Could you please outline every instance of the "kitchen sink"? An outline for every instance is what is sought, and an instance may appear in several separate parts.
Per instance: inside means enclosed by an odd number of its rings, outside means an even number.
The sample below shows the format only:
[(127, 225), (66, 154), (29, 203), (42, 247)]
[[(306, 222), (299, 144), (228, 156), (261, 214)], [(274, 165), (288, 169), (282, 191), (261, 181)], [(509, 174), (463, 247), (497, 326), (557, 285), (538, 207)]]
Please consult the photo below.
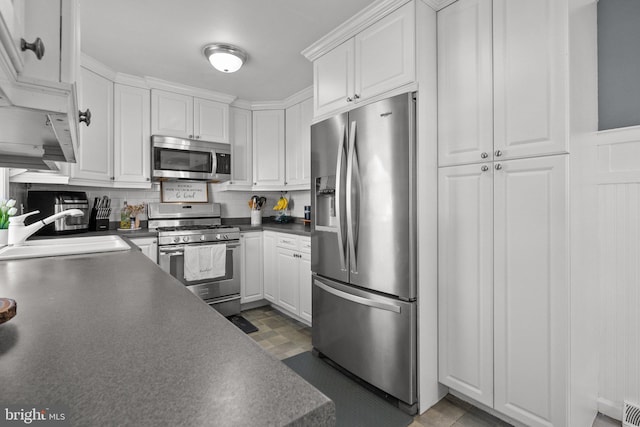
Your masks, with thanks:
[(31, 240), (20, 246), (7, 246), (0, 249), (0, 261), (5, 260), (57, 256), (81, 254), (109, 252), (130, 250), (130, 246), (118, 236), (111, 235), (107, 236), (96, 236)]

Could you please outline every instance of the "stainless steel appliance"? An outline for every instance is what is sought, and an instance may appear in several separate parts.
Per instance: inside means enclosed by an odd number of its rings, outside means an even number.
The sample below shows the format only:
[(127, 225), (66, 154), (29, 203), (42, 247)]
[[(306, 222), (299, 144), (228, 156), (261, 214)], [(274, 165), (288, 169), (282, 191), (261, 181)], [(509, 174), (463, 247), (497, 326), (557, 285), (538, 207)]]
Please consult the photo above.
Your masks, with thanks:
[(89, 217), (90, 213), (89, 202), (85, 192), (67, 191), (28, 191), (27, 196), (27, 211), (33, 211), (38, 210), (39, 214), (32, 215), (26, 221), (27, 224), (31, 224), (55, 214), (70, 209), (80, 209), (85, 214), (82, 216), (67, 216), (58, 219), (54, 222), (41, 228), (35, 235), (53, 235), (68, 234), (84, 232), (88, 230)]
[(180, 179), (205, 180), (215, 182), (228, 181), (231, 176), (231, 156), (229, 144), (215, 143), (155, 135), (151, 137), (152, 145), (152, 178), (157, 179)]
[(312, 269), (313, 273), (312, 302), (312, 342), (315, 349), (352, 373), (397, 399), (398, 405), (407, 412), (415, 413), (417, 409), (417, 355), (415, 164), (415, 94), (408, 93), (370, 104), (315, 124), (311, 129), (312, 170)]
[[(240, 228), (221, 225), (220, 204), (193, 204), (155, 203), (149, 205), (149, 228), (158, 230), (158, 261), (161, 268), (181, 282), (192, 292), (200, 297), (223, 315), (228, 316), (240, 313)], [(187, 280), (185, 273), (185, 247), (190, 246), (217, 245), (226, 245), (226, 258), (223, 276), (200, 280)]]

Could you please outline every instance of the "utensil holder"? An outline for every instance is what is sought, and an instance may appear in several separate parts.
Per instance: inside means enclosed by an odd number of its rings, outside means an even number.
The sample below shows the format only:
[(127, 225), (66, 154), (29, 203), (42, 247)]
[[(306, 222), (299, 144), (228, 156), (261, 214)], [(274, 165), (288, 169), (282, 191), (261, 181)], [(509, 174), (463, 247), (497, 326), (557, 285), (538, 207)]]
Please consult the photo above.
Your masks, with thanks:
[(258, 210), (251, 210), (251, 225), (253, 226), (257, 225), (261, 225), (262, 221), (262, 211)]

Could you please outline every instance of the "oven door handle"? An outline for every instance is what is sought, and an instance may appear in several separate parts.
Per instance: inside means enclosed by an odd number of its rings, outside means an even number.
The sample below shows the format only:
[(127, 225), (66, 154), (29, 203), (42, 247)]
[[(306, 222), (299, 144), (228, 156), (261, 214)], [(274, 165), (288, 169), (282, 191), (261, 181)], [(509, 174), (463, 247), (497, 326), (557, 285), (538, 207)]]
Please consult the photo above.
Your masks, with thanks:
[(184, 250), (182, 249), (178, 250), (170, 249), (166, 249), (160, 248), (159, 251), (161, 253), (164, 255), (173, 256), (179, 255), (183, 255), (184, 254)]

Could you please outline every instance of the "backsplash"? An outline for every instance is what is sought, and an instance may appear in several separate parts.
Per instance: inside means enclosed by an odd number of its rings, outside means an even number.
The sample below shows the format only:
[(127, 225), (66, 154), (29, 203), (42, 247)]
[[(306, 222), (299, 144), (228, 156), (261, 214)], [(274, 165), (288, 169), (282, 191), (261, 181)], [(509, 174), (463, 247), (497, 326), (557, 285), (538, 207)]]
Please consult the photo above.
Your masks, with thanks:
[[(155, 203), (160, 201), (160, 184), (154, 184), (150, 190), (130, 189), (122, 189), (46, 184), (21, 184), (11, 183), (10, 188), (10, 196), (18, 201), (18, 206), (24, 204), (26, 210), (27, 188), (34, 190), (43, 190), (58, 191), (62, 190), (86, 192), (91, 205), (95, 197), (108, 196), (111, 200), (112, 211), (110, 221), (119, 221), (119, 212), (125, 200), (129, 204)], [(263, 209), (263, 217), (275, 216), (275, 211), (271, 210), (280, 196), (281, 192), (245, 192), (231, 191), (215, 192), (210, 190), (210, 198), (215, 202), (221, 204), (222, 218), (238, 218), (250, 216), (248, 201), (253, 194), (266, 197), (267, 201)], [(310, 191), (292, 191), (285, 194), (289, 201), (290, 216), (304, 218), (304, 205), (310, 205)]]

